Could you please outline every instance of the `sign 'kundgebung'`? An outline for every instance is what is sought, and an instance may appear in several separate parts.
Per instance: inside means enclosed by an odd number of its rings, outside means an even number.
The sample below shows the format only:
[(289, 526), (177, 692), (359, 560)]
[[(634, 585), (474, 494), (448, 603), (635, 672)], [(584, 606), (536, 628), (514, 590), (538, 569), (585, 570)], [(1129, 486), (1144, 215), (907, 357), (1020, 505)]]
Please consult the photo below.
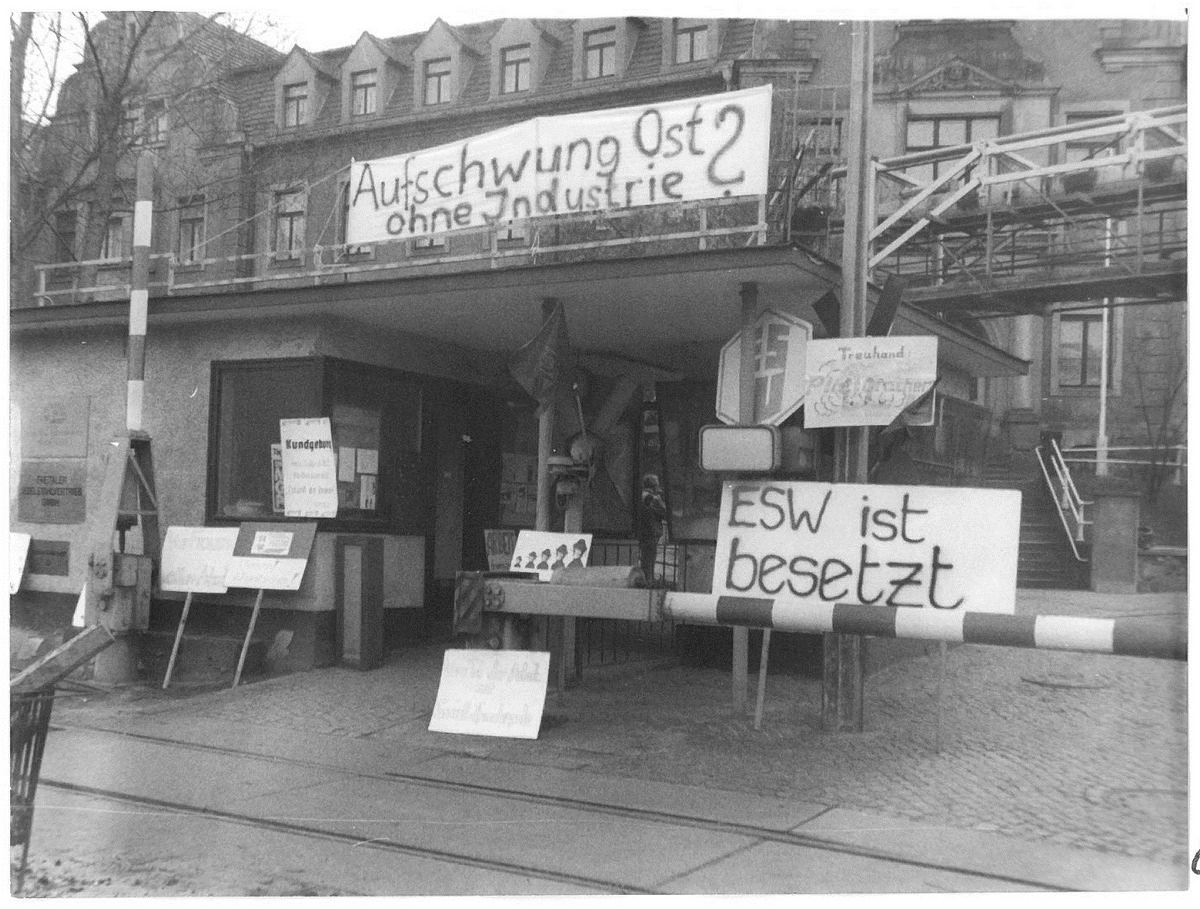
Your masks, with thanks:
[(771, 87), (764, 86), (703, 97), (534, 119), (437, 147), (351, 165), (347, 243), (359, 244), (489, 226), (534, 217), (579, 212), (610, 211), (652, 205), (767, 193)]

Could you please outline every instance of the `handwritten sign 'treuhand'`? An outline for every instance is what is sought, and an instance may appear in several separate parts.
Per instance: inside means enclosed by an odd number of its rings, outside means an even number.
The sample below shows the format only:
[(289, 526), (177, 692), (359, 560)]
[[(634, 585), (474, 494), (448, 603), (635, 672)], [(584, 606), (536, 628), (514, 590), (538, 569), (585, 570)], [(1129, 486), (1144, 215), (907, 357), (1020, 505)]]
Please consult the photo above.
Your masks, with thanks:
[(806, 428), (887, 425), (932, 387), (937, 377), (937, 338), (922, 336), (826, 339), (809, 342), (807, 350), (804, 424)]

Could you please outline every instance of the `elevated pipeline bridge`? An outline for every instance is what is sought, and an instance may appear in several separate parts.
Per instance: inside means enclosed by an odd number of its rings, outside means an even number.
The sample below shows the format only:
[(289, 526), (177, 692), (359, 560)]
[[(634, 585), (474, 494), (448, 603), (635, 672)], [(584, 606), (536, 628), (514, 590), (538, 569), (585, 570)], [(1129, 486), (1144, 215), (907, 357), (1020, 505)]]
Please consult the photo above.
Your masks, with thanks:
[[(876, 226), (871, 236), (871, 269), (905, 278), (905, 300), (935, 311), (983, 316), (1042, 313), (1053, 303), (1118, 298), (1165, 302), (1182, 299), (1186, 292), (1187, 260), (1187, 109), (1183, 105), (1083, 122), (874, 161)], [(835, 217), (828, 230), (829, 253), (836, 253), (843, 225)], [(844, 166), (827, 172), (835, 184), (844, 178)], [(793, 200), (795, 211), (803, 211), (804, 198)]]

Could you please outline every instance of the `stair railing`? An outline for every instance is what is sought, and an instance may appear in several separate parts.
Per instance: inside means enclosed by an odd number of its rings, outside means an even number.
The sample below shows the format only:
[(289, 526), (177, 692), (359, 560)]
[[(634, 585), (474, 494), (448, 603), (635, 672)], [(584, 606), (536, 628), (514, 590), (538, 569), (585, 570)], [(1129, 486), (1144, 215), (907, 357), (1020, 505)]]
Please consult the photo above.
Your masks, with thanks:
[(1093, 522), (1084, 515), (1086, 507), (1093, 503), (1081, 498), (1056, 440), (1051, 438), (1048, 453), (1044, 452), (1042, 444), (1036, 447), (1035, 452), (1044, 478), (1076, 560), (1085, 563), (1087, 559), (1079, 550), (1078, 543), (1085, 539), (1084, 528)]

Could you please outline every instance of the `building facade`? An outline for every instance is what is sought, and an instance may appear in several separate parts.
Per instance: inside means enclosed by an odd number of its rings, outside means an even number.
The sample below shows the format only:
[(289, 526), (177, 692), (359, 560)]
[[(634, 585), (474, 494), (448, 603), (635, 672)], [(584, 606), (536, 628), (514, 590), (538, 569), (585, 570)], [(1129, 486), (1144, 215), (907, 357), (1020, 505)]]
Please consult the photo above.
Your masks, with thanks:
[[(538, 445), (536, 405), (508, 373), (513, 353), (536, 335), (551, 302), (563, 309), (577, 382), (555, 403), (558, 452), (583, 433), (603, 445), (584, 500), (583, 526), (618, 555), (636, 533), (638, 478), (649, 471), (665, 478), (671, 538), (684, 549), (676, 584), (708, 590), (721, 480), (698, 468), (697, 432), (714, 419), (719, 350), (739, 330), (745, 300), (807, 320), (818, 338), (838, 332), (827, 302), (840, 291), (840, 148), (847, 124), (850, 30), (843, 22), (624, 18), (578, 20), (498, 20), (384, 39), (365, 32), (353, 47), (277, 54), (233, 41), (193, 90), (146, 85), (120, 156), (111, 208), (84, 197), (36, 214), (45, 228), (24, 251), (12, 298), (12, 527), (35, 538), (26, 594), (72, 601), (86, 579), (87, 505), (103, 485), (109, 441), (123, 430), (134, 161), (148, 151), (157, 159), (144, 406), (165, 526), (223, 526), (283, 519), (270, 454), (283, 418), (328, 416), (336, 448), (368, 453), (339, 472), (337, 517), (320, 519), (314, 553), (299, 592), (266, 594), (267, 627), (293, 631), (292, 667), (339, 660), (348, 603), (375, 602), (391, 644), (424, 627), (445, 631), (455, 572), (487, 567), (484, 530), (534, 526)], [(877, 23), (872, 145), (880, 160), (939, 150), (1182, 102), (1184, 35), (1177, 23)], [(770, 85), (765, 162), (709, 162), (730, 190), (696, 201), (613, 202), (544, 204), (539, 196), (482, 226), (437, 221), (380, 243), (355, 236), (350, 212), (364, 189), (351, 164), (448, 147), (467, 149), (484, 135), (531, 121), (635, 109), (643, 155), (697, 144), (703, 99)], [(911, 450), (926, 482), (967, 483), (1008, 446), (1016, 422), (1057, 434), (1066, 445), (1094, 443), (1098, 414), (1096, 319), (1100, 300), (1072, 292), (1041, 306), (919, 295), (955, 283), (927, 266), (956, 236), (944, 230), (906, 259), (880, 260), (874, 280), (899, 272), (910, 285), (891, 332), (939, 337), (939, 400), (930, 426), (911, 429)], [(1182, 427), (1182, 398), (1165, 405), (1182, 352), (1183, 299), (1155, 286), (1150, 305), (1109, 306), (1108, 435), (1140, 440), (1147, 419)], [(787, 476), (828, 477), (831, 440), (796, 416), (782, 426)], [(50, 516), (21, 491), (52, 467), (80, 490), (81, 506)], [(89, 122), (86, 68), (65, 91), (53, 129)], [(242, 591), (207, 598), (212, 614), (238, 616), (253, 598)], [(904, 167), (912, 187), (937, 177), (938, 161)], [(542, 149), (529, 166), (549, 174), (572, 165)], [(734, 179), (760, 168), (766, 191), (740, 193)], [(1044, 165), (1094, 148), (1050, 149)], [(603, 138), (585, 149), (603, 173)], [(880, 219), (895, 201), (878, 192)], [(98, 28), (128, 28), (115, 14)], [(165, 594), (154, 608), (177, 616)]]

